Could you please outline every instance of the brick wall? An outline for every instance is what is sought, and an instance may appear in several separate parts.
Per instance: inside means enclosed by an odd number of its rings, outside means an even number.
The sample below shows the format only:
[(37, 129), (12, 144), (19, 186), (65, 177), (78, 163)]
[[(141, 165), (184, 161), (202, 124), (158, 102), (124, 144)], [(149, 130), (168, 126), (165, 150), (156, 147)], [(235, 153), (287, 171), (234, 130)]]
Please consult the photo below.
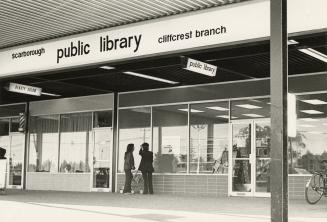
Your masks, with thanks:
[(91, 174), (75, 174), (53, 173), (45, 173), (39, 172), (35, 173), (29, 172), (26, 175), (26, 190), (45, 190), (68, 191), (76, 191), (89, 192), (91, 187)]
[[(180, 194), (202, 195), (217, 196), (227, 196), (228, 192), (228, 175), (184, 175), (162, 174), (153, 174), (153, 180), (154, 192), (157, 193)], [(125, 174), (117, 174), (117, 185), (118, 191), (124, 184), (125, 178)]]
[[(228, 196), (228, 175), (184, 175), (162, 174), (154, 174), (153, 177), (154, 193), (180, 194), (203, 195), (210, 196)], [(91, 187), (91, 174), (66, 174), (40, 173), (27, 173), (26, 188), (28, 190), (47, 190), (70, 191), (78, 191), (89, 192)], [(289, 180), (289, 199), (304, 199), (305, 185), (311, 175), (289, 175), (288, 182)], [(125, 174), (117, 174), (117, 192), (124, 184), (125, 178)]]
[[(201, 195), (218, 196), (228, 196), (228, 175), (173, 175), (159, 174), (153, 176), (154, 192), (158, 193), (181, 194)], [(310, 179), (310, 175), (289, 175), (289, 199), (304, 199), (305, 186), (306, 182)], [(125, 178), (125, 174), (118, 174), (117, 179), (118, 191), (124, 184)]]

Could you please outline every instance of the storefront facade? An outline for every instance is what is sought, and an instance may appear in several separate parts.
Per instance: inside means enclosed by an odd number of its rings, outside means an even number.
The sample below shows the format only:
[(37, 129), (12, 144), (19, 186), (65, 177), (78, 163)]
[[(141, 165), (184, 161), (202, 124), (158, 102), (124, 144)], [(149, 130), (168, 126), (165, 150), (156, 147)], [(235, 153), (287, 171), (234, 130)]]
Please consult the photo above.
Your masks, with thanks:
[(26, 189), (37, 190), (93, 191), (111, 191), (113, 178), (112, 165), (113, 129), (112, 125), (113, 117), (113, 94), (107, 95), (65, 99), (53, 101), (43, 101), (30, 103), (30, 117), (28, 139), (28, 158), (26, 178)]
[[(128, 143), (134, 143), (136, 147), (134, 154), (136, 167), (139, 163), (138, 146), (144, 142), (148, 142), (154, 154), (154, 189), (156, 193), (164, 193), (221, 196), (244, 196), (269, 197), (270, 189), (269, 165), (270, 159), (270, 114), (269, 79), (255, 80), (193, 86), (124, 93), (118, 94), (118, 128), (113, 128), (114, 95), (110, 94), (33, 102), (29, 103), (29, 124), (25, 152), (23, 148), (21, 156), (25, 153), (26, 159), (22, 169), (26, 167), (26, 173), (22, 175), (20, 184), (16, 180), (14, 188), (23, 189), (23, 178), (26, 177), (25, 189), (30, 190), (90, 191), (119, 192), (124, 183), (123, 156)], [(319, 160), (325, 158), (326, 150), (323, 145), (325, 138), (325, 114), (309, 114), (302, 111), (312, 109), (324, 111), (324, 104), (314, 105), (309, 103), (318, 99), (323, 102), (327, 95), (322, 91), (326, 77), (322, 74), (307, 76), (294, 76), (290, 78), (290, 88), (297, 97), (297, 137), (290, 140), (289, 155), (289, 198), (303, 198), (304, 185), (313, 170), (318, 170)], [(12, 132), (6, 138), (1, 136), (2, 140), (20, 135), (23, 140), (26, 134)], [(311, 128), (319, 128), (319, 132)], [(113, 136), (116, 129), (117, 136)], [(239, 89), (236, 93), (235, 86)]]
[(25, 158), (25, 151), (26, 153), (25, 145), (26, 137), (24, 133), (19, 133), (19, 117), (20, 113), (25, 113), (27, 108), (27, 104), (23, 103), (22, 104), (18, 104), (4, 105), (0, 106), (0, 132), (1, 130), (0, 141), (1, 147), (7, 149), (6, 156), (9, 158), (6, 176), (7, 187), (15, 189), (22, 189), (24, 184)]
[[(28, 119), (26, 131), (22, 133), (15, 130), (18, 115), (21, 108), (15, 109), (15, 113), (1, 117), (2, 134), (0, 138), (1, 146), (6, 147), (8, 160), (8, 187), (31, 190), (49, 190), (95, 192), (119, 192), (124, 183), (123, 157), (128, 143), (134, 143), (136, 148), (134, 155), (136, 167), (139, 163), (138, 147), (144, 142), (149, 143), (154, 155), (154, 193), (187, 194), (217, 196), (245, 196), (266, 197), (270, 196), (270, 94), (270, 79), (266, 77), (246, 80), (230, 81), (127, 92), (118, 92), (96, 95), (29, 102), (23, 112), (27, 114)], [(32, 45), (17, 49), (15, 48), (0, 52), (0, 64), (3, 76), (37, 74), (78, 67), (110, 65), (114, 66), (128, 63), (135, 58), (147, 60), (172, 54), (182, 56), (186, 53), (197, 52), (231, 46), (248, 42), (266, 41), (269, 37), (269, 0), (256, 0), (249, 3), (245, 2), (236, 7), (228, 6), (223, 9), (210, 9), (204, 12), (146, 23), (142, 23), (74, 37)], [(296, 96), (297, 136), (289, 140), (289, 198), (303, 198), (305, 183), (312, 172), (318, 168), (318, 162), (326, 156), (327, 150), (322, 146), (327, 129), (325, 129), (325, 114), (326, 72), (301, 74), (289, 76), (289, 92)], [(308, 25), (299, 11), (294, 11), (291, 17), (290, 33), (294, 37), (319, 33), (325, 27), (319, 19), (319, 13), (313, 15), (309, 14), (307, 21), (314, 24), (308, 30)], [(224, 17), (239, 15), (255, 7), (259, 15), (245, 17), (239, 24), (229, 23)], [(45, 47), (39, 55), (30, 54), (25, 58), (18, 58), (17, 52), (29, 52), (39, 47)], [(308, 4), (305, 0), (300, 2), (309, 5), (314, 12), (319, 7)], [(220, 24), (207, 24), (212, 20), (226, 21)], [(245, 34), (243, 28), (248, 26), (251, 31)], [(122, 73), (132, 74), (124, 69)], [(262, 20), (258, 21), (258, 17), (263, 16)]]

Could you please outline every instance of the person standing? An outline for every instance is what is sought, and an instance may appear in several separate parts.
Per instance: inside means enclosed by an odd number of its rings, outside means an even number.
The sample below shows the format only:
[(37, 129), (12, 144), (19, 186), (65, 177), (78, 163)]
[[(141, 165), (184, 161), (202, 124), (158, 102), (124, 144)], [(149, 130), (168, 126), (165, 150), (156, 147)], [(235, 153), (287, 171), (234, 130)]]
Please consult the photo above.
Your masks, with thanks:
[(132, 174), (131, 170), (133, 170), (135, 169), (133, 153), (134, 149), (134, 144), (128, 144), (127, 149), (124, 156), (124, 163), (125, 179), (125, 183), (123, 193), (126, 194), (130, 194), (131, 192), (131, 184), (133, 175)]
[(153, 190), (152, 175), (153, 171), (154, 173), (153, 162), (153, 152), (149, 151), (149, 144), (147, 143), (143, 143), (139, 152), (139, 154), (142, 158), (138, 169), (142, 172), (142, 176), (144, 181), (144, 190), (143, 194), (153, 194)]

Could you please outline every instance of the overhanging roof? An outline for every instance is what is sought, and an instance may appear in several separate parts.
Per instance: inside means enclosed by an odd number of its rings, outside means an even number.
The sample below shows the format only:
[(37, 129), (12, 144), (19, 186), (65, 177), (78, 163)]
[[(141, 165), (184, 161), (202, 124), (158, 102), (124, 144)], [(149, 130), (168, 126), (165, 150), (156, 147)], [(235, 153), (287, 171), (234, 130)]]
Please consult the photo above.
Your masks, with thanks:
[(245, 1), (248, 0), (151, 0), (121, 0), (117, 1), (107, 0), (92, 0), (88, 1), (72, 0), (58, 0), (54, 1), (34, 0), (30, 1), (20, 0), (15, 1), (0, 1), (0, 49), (66, 36), (128, 24), (173, 15), (229, 4)]

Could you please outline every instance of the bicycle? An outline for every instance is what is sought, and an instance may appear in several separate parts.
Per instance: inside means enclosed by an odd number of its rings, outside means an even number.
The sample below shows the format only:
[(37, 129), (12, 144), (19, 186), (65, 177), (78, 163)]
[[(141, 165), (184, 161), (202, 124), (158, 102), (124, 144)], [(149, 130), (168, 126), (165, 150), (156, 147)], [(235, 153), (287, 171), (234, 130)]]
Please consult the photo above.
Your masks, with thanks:
[[(319, 202), (323, 196), (327, 197), (327, 170), (323, 170), (325, 171), (314, 172), (310, 179), (309, 180), (306, 184), (305, 189), (305, 195), (306, 201), (310, 204), (315, 204)], [(321, 164), (327, 164), (327, 160), (323, 160), (322, 162), (321, 160)]]

